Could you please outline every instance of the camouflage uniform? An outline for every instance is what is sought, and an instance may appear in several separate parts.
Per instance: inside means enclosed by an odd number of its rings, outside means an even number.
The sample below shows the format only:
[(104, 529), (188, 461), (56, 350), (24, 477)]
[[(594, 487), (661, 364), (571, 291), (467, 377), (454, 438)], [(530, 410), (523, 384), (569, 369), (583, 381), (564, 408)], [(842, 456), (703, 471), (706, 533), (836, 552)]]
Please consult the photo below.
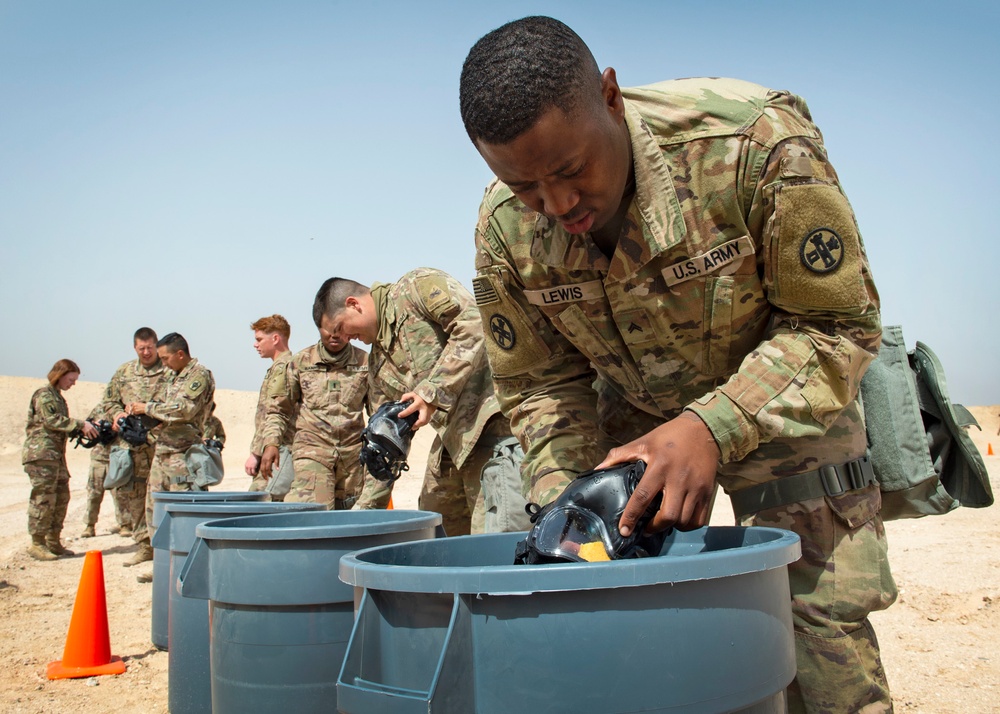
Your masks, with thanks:
[[(371, 290), (378, 318), (378, 332), (369, 357), (369, 388), (394, 402), (411, 390), (437, 409), (429, 421), (436, 434), (429, 456), (419, 504), (420, 508), (441, 513), (446, 533), (453, 536), (482, 531), (484, 518), (480, 476), (484, 463), (492, 457), (495, 444), (511, 433), (494, 394), (480, 321), (471, 293), (452, 277), (438, 270), (423, 268), (409, 272), (394, 284), (374, 284)], [(388, 487), (369, 475), (358, 508), (384, 507), (388, 500)]]
[[(254, 424), (255, 428), (250, 447), (251, 453), (259, 459), (263, 455), (264, 446), (263, 439), (268, 407), (268, 395), (272, 390), (272, 383), (280, 377), (284, 380), (284, 373), (292, 356), (291, 351), (285, 351), (275, 356), (264, 377), (260, 390)], [(285, 433), (280, 436), (278, 447), (290, 448), (295, 430), (294, 420), (289, 420)], [(264, 491), (268, 482), (258, 472), (254, 477), (249, 488), (250, 491)]]
[[(105, 494), (104, 482), (108, 473), (111, 445), (97, 443), (90, 450), (90, 466), (87, 484), (87, 502), (83, 519), (88, 531), (92, 531), (96, 525), (99, 517), (100, 508)], [(127, 529), (131, 531), (131, 524), (123, 520), (124, 516), (123, 505), (124, 500), (115, 488), (112, 492), (117, 527), (121, 529), (124, 523)], [(105, 418), (98, 405), (91, 412), (87, 419), (96, 422)]]
[[(98, 408), (103, 418), (110, 421), (125, 410), (126, 405), (135, 402), (145, 403), (151, 401), (166, 376), (166, 368), (158, 358), (150, 367), (145, 367), (136, 359), (120, 365), (106, 386), (102, 401)], [(146, 523), (148, 503), (147, 487), (154, 451), (155, 432), (151, 431), (148, 437), (148, 443), (139, 447), (120, 439), (114, 445), (130, 450), (133, 462), (133, 478), (129, 483), (115, 489), (116, 496), (121, 498), (124, 515), (123, 520), (133, 529), (132, 537), (137, 543), (149, 540)]]
[(59, 390), (53, 386), (46, 386), (37, 390), (32, 397), (28, 412), (26, 427), (26, 437), (22, 451), (22, 463), (32, 485), (28, 509), (28, 530), (35, 544), (58, 544), (70, 498), (69, 475), (65, 455), (68, 435), (82, 428), (83, 421), (69, 417), (67, 404)]
[[(478, 226), (475, 286), (499, 399), (526, 451), (524, 466), (536, 499), (544, 504), (560, 492), (572, 475), (600, 463), (609, 447), (633, 440), (687, 409), (702, 418), (722, 451), (717, 480), (727, 492), (863, 456), (867, 440), (857, 395), (861, 376), (877, 352), (880, 339), (878, 299), (855, 219), (803, 100), (793, 95), (734, 80), (692, 79), (622, 90), (634, 161), (635, 191), (615, 254), (609, 260), (588, 236), (570, 236), (561, 226), (526, 208), (503, 183), (494, 182), (483, 199)], [(877, 485), (864, 489), (771, 509), (744, 521), (793, 529), (802, 538), (803, 558), (789, 568), (799, 672), (789, 692), (793, 712), (890, 711), (891, 703), (868, 613), (891, 605), (897, 593), (888, 567)]]
[(203, 434), (203, 440), (213, 439), (218, 441), (224, 446), (226, 439), (226, 434), (221, 420), (213, 414), (206, 419)]
[[(90, 467), (87, 488), (87, 502), (83, 519), (86, 527), (92, 528), (96, 526), (105, 492), (104, 484), (109, 468), (110, 451), (111, 445), (97, 444), (90, 451)], [(128, 519), (128, 505), (123, 496), (119, 495), (120, 489), (113, 489), (111, 493), (115, 511), (116, 522), (119, 528), (132, 529), (132, 524)]]
[(163, 422), (150, 432), (155, 435), (155, 451), (149, 474), (149, 481), (146, 502), (146, 521), (150, 540), (155, 533), (152, 523), (152, 493), (159, 491), (181, 491), (200, 490), (191, 483), (191, 475), (185, 459), (185, 453), (190, 447), (202, 442), (205, 425), (213, 405), (215, 385), (212, 373), (195, 359), (191, 360), (179, 373), (171, 373), (161, 383), (152, 401), (147, 403), (146, 414)]
[(350, 344), (337, 353), (332, 355), (320, 342), (297, 353), (288, 361), (273, 365), (268, 388), (266, 417), (261, 441), (262, 451), (269, 446), (280, 447), (290, 431), (294, 433), (291, 447), (295, 476), (285, 500), (289, 502), (323, 502), (331, 509), (350, 509), (363, 485), (359, 459), (364, 406), (366, 398), (367, 353)]

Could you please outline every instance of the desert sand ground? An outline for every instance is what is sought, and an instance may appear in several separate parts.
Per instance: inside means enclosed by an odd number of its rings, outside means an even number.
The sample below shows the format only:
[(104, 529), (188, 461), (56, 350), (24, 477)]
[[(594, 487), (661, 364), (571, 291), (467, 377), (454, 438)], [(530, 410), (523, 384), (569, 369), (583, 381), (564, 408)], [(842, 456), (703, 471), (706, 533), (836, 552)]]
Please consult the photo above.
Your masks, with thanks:
[[(27, 556), (26, 508), (30, 485), (19, 461), (25, 417), (31, 394), (43, 380), (0, 376), (0, 682), (0, 711), (13, 713), (72, 712), (158, 713), (167, 711), (168, 655), (150, 645), (150, 586), (136, 582), (135, 569), (121, 566), (134, 550), (132, 541), (108, 533), (115, 520), (109, 496), (105, 498), (95, 539), (80, 539), (90, 452), (69, 448), (72, 498), (65, 524), (64, 542), (79, 555), (49, 563), (38, 563)], [(928, 712), (951, 714), (1000, 711), (1000, 655), (993, 651), (1000, 638), (1000, 558), (1000, 537), (996, 508), (961, 509), (946, 516), (887, 523), (893, 569), (901, 594), (893, 608), (873, 616), (897, 712)], [(128, 669), (123, 675), (51, 682), (44, 677), (47, 663), (61, 658), (86, 549), (102, 550), (112, 653), (125, 659)], [(219, 390), (216, 409), (227, 431), (224, 490), (246, 490), (250, 480), (242, 471), (252, 433), (256, 393)], [(398, 482), (394, 496), (395, 508), (414, 508), (431, 434), (423, 429), (414, 443), (410, 471)], [(979, 407), (972, 410), (984, 428), (972, 433), (984, 456), (993, 444), (1000, 454), (999, 407)], [(100, 397), (103, 384), (81, 382), (66, 394), (72, 416), (84, 417)], [(723, 525), (733, 523), (727, 498), (719, 496), (712, 524)], [(996, 489), (1000, 489), (1000, 457), (985, 456)]]

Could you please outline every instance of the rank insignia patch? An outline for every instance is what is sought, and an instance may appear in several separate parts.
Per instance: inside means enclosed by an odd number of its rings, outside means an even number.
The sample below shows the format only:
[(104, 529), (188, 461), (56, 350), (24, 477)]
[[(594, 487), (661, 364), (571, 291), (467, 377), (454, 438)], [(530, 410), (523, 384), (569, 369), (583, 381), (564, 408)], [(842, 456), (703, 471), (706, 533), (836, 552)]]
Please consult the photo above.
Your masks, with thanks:
[(828, 273), (834, 271), (841, 265), (844, 255), (843, 244), (839, 235), (830, 228), (817, 228), (806, 235), (802, 240), (800, 247), (800, 258), (803, 265), (808, 269), (816, 273)]
[(513, 326), (507, 318), (499, 314), (493, 314), (490, 319), (489, 324), (491, 334), (496, 344), (503, 350), (512, 350), (516, 343), (516, 338)]

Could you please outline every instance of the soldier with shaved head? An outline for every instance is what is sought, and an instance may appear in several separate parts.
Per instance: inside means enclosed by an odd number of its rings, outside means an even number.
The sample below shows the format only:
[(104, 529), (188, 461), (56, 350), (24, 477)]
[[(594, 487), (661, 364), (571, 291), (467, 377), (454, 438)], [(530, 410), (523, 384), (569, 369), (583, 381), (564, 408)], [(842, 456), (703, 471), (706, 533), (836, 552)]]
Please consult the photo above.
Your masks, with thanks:
[(583, 40), (565, 24), (548, 17), (526, 17), (489, 32), (470, 50), (461, 74), (460, 107), (467, 134), (497, 179), (485, 192), (476, 233), (475, 290), (500, 403), (526, 450), (524, 466), (535, 501), (549, 503), (575, 475), (591, 468), (642, 459), (648, 466), (618, 525), (625, 535), (657, 494), (663, 497), (651, 527), (690, 529), (706, 524), (716, 483), (731, 495), (741, 523), (790, 528), (802, 538), (803, 558), (789, 567), (798, 671), (787, 695), (791, 712), (891, 712), (891, 698), (868, 613), (888, 607), (896, 597), (880, 510), (880, 492), (866, 457), (866, 431), (858, 394), (861, 377), (878, 352), (881, 336), (879, 301), (855, 218), (804, 100), (792, 94), (733, 79), (700, 78), (621, 88), (614, 68), (601, 70)]

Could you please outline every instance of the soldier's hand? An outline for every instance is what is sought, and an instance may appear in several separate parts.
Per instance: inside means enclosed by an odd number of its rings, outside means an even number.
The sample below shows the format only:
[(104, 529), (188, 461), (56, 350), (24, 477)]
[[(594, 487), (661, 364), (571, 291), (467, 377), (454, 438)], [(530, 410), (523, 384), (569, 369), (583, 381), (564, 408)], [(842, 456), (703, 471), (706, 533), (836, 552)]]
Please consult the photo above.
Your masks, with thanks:
[(266, 480), (270, 479), (272, 475), (273, 469), (280, 466), (279, 455), (279, 451), (277, 446), (270, 445), (265, 447), (264, 451), (261, 458), (259, 470), (260, 475)]
[(89, 439), (93, 439), (98, 437), (98, 431), (95, 427), (94, 424), (89, 421), (84, 421), (81, 430), (84, 436)]
[(127, 410), (130, 415), (144, 415), (146, 412), (146, 403), (134, 402), (128, 405)]
[(688, 530), (700, 527), (707, 522), (714, 489), (720, 452), (709, 429), (695, 414), (685, 413), (629, 443), (611, 450), (597, 469), (628, 461), (643, 460), (647, 467), (619, 522), (619, 529), (624, 536), (630, 534), (635, 523), (658, 493), (662, 493), (663, 499), (659, 510), (647, 527), (647, 532), (656, 532), (671, 527)]
[(400, 397), (399, 401), (403, 402), (408, 401), (413, 401), (408, 407), (399, 413), (400, 418), (406, 417), (415, 412), (419, 413), (418, 418), (413, 427), (415, 430), (429, 423), (431, 418), (437, 409), (434, 405), (429, 404), (414, 392), (407, 392)]
[(251, 453), (245, 463), (245, 472), (252, 477), (257, 475), (261, 465), (261, 456)]
[(123, 411), (116, 414), (112, 420), (112, 430), (117, 433), (121, 430), (118, 424), (119, 419), (127, 416), (127, 413)]

